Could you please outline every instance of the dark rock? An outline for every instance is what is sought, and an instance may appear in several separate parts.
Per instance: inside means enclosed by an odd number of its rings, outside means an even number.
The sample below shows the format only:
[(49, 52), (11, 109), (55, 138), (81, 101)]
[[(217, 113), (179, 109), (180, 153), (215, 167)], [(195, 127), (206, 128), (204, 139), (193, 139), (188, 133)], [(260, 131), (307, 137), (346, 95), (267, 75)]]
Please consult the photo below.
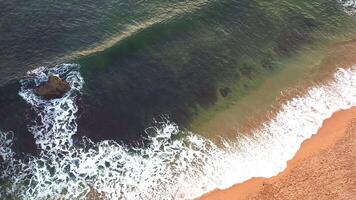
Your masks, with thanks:
[(232, 90), (228, 87), (223, 87), (225, 88), (220, 88), (219, 90), (222, 97), (227, 97), (230, 93), (231, 95)]
[(269, 57), (265, 57), (261, 62), (263, 68), (269, 70), (273, 69), (273, 57), (272, 59), (269, 55)]
[(292, 16), (290, 16), (288, 21), (290, 21), (281, 31), (278, 36), (276, 42), (277, 42), (277, 46), (275, 50), (281, 55), (287, 55), (294, 51), (298, 46), (311, 40), (311, 35), (312, 31), (316, 29), (319, 25), (315, 19), (305, 16), (302, 14), (296, 14)]
[(45, 99), (49, 100), (50, 99), (61, 98), (64, 94), (70, 90), (70, 86), (69, 83), (63, 80), (56, 76), (50, 75), (47, 82), (36, 89), (36, 95), (40, 96)]

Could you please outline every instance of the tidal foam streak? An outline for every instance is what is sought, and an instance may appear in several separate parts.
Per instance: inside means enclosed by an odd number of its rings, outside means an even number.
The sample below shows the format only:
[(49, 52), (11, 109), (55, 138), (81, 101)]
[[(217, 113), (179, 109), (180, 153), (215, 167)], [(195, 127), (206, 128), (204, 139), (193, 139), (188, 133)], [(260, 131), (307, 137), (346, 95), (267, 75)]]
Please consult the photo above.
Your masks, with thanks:
[[(252, 177), (270, 177), (285, 169), (287, 161), (293, 157), (303, 141), (316, 133), (322, 122), (336, 111), (349, 108), (356, 105), (356, 66), (349, 69), (340, 69), (334, 74), (334, 79), (327, 84), (313, 87), (303, 96), (294, 98), (284, 104), (274, 118), (264, 123), (260, 129), (255, 131), (252, 137), (239, 138), (234, 141), (225, 141), (223, 147), (218, 147), (209, 140), (188, 132), (181, 131), (178, 126), (170, 122), (163, 122), (159, 125), (151, 128), (155, 134), (149, 137), (150, 143), (149, 147), (132, 149), (113, 141), (104, 141), (97, 144), (84, 137), (81, 145), (74, 145), (72, 137), (76, 132), (76, 108), (75, 99), (84, 83), (76, 65), (62, 65), (48, 70), (40, 69), (36, 71), (27, 79), (22, 81), (22, 87), (20, 94), (37, 112), (42, 121), (30, 128), (38, 146), (41, 150), (41, 154), (36, 157), (31, 157), (25, 160), (16, 160), (11, 149), (12, 133), (1, 133), (0, 146), (0, 154), (5, 162), (3, 166), (6, 172), (0, 177), (9, 183), (0, 186), (3, 196), (15, 194), (22, 199), (84, 199), (90, 192), (94, 191), (104, 199), (192, 199), (216, 188), (225, 188), (244, 181)], [(44, 101), (34, 96), (31, 85), (37, 85), (53, 73), (65, 78), (71, 85), (73, 89), (65, 96), (59, 100)]]

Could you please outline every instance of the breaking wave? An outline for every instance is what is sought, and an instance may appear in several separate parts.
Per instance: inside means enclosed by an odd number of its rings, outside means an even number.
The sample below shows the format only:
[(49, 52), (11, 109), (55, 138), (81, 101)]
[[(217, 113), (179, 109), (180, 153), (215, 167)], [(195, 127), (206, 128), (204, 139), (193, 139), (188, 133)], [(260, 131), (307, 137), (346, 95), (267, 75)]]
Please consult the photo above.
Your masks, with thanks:
[[(41, 199), (86, 199), (90, 194), (103, 199), (192, 199), (216, 188), (226, 188), (254, 177), (270, 177), (275, 175), (285, 168), (288, 160), (292, 158), (304, 140), (311, 137), (321, 127), (323, 120), (329, 117), (336, 111), (349, 108), (356, 105), (356, 67), (345, 69), (340, 69), (336, 72), (332, 81), (327, 84), (313, 87), (304, 96), (296, 97), (284, 104), (274, 118), (263, 124), (261, 128), (254, 133), (254, 137), (245, 137), (239, 138), (234, 141), (224, 141), (221, 148), (207, 139), (189, 132), (180, 130), (176, 124), (168, 121), (151, 128), (153, 134), (149, 136), (149, 145), (144, 148), (130, 148), (111, 140), (95, 143), (87, 138), (83, 138), (80, 144), (74, 143), (72, 136), (76, 134), (77, 127), (76, 118), (77, 107), (76, 99), (82, 88), (84, 81), (79, 72), (79, 66), (72, 64), (63, 64), (50, 69), (40, 68), (29, 73), (28, 77), (21, 81), (22, 88), (19, 93), (33, 108), (40, 118), (29, 128), (40, 150), (40, 154), (22, 159), (17, 159), (11, 148), (14, 135), (10, 132), (0, 132), (0, 157), (3, 161), (0, 168), (4, 172), (0, 176), (4, 183), (0, 185), (0, 198)], [(65, 96), (59, 99), (46, 101), (34, 95), (33, 87), (46, 80), (51, 73), (68, 81), (72, 88)]]
[(352, 15), (356, 14), (356, 0), (337, 0), (343, 7), (345, 12), (351, 15)]

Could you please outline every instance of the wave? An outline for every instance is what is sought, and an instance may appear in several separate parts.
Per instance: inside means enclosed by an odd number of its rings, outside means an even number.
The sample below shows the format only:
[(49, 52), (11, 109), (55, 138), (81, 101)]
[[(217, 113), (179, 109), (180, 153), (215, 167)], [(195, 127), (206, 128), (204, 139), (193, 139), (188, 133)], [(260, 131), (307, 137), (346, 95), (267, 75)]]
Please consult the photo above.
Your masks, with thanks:
[(337, 2), (341, 4), (344, 8), (344, 11), (348, 14), (352, 15), (356, 14), (356, 1), (354, 0), (337, 0)]
[[(246, 46), (246, 44), (241, 42), (238, 38), (246, 38), (249, 34), (262, 35), (266, 35), (265, 30), (254, 28), (256, 32), (250, 33), (248, 29), (253, 29), (255, 24), (254, 21), (258, 21), (263, 28), (264, 26), (273, 32), (269, 39), (274, 38), (275, 35), (282, 35), (285, 37), (294, 37), (281, 32), (280, 26), (290, 25), (304, 33), (310, 31), (307, 27), (302, 27), (297, 24), (289, 24), (291, 15), (283, 15), (283, 20), (275, 21), (272, 16), (277, 13), (281, 15), (285, 12), (295, 9), (295, 5), (286, 1), (281, 8), (276, 9), (275, 13), (265, 7), (265, 3), (259, 3), (248, 1), (226, 1), (200, 0), (191, 2), (184, 1), (184, 3), (176, 5), (176, 8), (170, 8), (168, 11), (141, 22), (134, 21), (117, 34), (108, 38), (95, 46), (84, 50), (73, 52), (61, 61), (70, 60), (74, 60), (86, 67), (95, 67), (108, 65), (118, 59), (122, 54), (131, 53), (138, 50), (143, 49), (149, 45), (162, 43), (163, 40), (170, 43), (174, 41), (191, 43), (192, 42), (197, 42), (203, 37), (212, 37), (209, 39), (218, 41), (224, 37), (234, 43), (239, 43), (235, 46)], [(332, 18), (325, 16), (313, 15), (316, 21), (322, 20), (329, 21), (331, 26)], [(304, 21), (311, 20), (300, 13), (294, 13)], [(214, 35), (218, 30), (225, 33), (215, 38), (208, 34)], [(339, 7), (337, 0), (328, 6)], [(321, 6), (316, 6), (315, 9), (321, 10), (326, 9)], [(228, 36), (233, 34), (238, 34), (234, 38)], [(260, 37), (250, 38), (251, 42)], [(338, 2), (345, 6), (347, 3)], [(203, 35), (193, 33), (199, 33), (200, 30)], [(340, 14), (343, 13), (340, 8)]]
[[(63, 64), (50, 69), (40, 68), (29, 73), (27, 78), (21, 80), (22, 89), (19, 93), (34, 109), (41, 120), (36, 120), (34, 125), (29, 128), (40, 151), (39, 155), (18, 159), (11, 149), (13, 142), (13, 132), (0, 132), (0, 157), (4, 161), (1, 165), (3, 172), (0, 177), (6, 183), (0, 185), (0, 198), (8, 197), (24, 199), (84, 199), (93, 194), (103, 199), (192, 199), (217, 188), (226, 188), (254, 177), (271, 177), (285, 169), (287, 161), (292, 158), (304, 140), (311, 137), (321, 127), (323, 120), (329, 117), (336, 111), (349, 108), (356, 105), (356, 66), (348, 69), (339, 69), (331, 82), (310, 88), (306, 94), (292, 99), (283, 105), (275, 117), (264, 123), (260, 129), (255, 131), (252, 137), (241, 137), (231, 141), (224, 140), (221, 148), (209, 140), (190, 132), (180, 130), (176, 124), (167, 121), (150, 128), (154, 133), (149, 136), (149, 145), (144, 148), (130, 148), (111, 140), (95, 143), (84, 137), (80, 144), (75, 144), (72, 137), (77, 131), (76, 114), (77, 110), (76, 99), (83, 86), (84, 81), (79, 72), (79, 66), (72, 64)], [(34, 95), (33, 86), (45, 81), (50, 74), (58, 75), (68, 81), (72, 88), (65, 96), (59, 99), (45, 101)]]
[[(155, 16), (149, 19), (141, 21), (137, 21), (133, 20), (131, 24), (126, 25), (124, 29), (119, 33), (108, 38), (103, 41), (99, 42), (96, 46), (85, 49), (80, 50), (73, 52), (62, 60), (70, 60), (74, 58), (78, 58), (90, 56), (97, 54), (104, 51), (113, 51), (112, 49), (120, 45), (120, 43), (126, 40), (135, 40), (135, 37), (139, 37), (141, 32), (148, 32), (162, 25), (170, 23), (181, 23), (178, 21), (187, 20), (188, 25), (192, 23), (191, 18), (197, 17), (204, 14), (199, 14), (200, 11), (205, 12), (204, 8), (211, 10), (217, 10), (222, 8), (220, 7), (227, 2), (222, 2), (211, 0), (200, 0), (196, 1), (185, 1), (174, 6), (164, 7), (159, 10), (160, 15)], [(345, 12), (349, 14), (355, 13), (356, 5), (356, 0), (336, 0), (336, 2), (343, 6)], [(236, 7), (242, 7), (238, 2), (232, 1), (233, 5)], [(163, 33), (155, 32), (151, 37)], [(231, 4), (226, 4), (225, 7), (231, 7)], [(255, 10), (250, 12), (255, 12), (259, 7)], [(241, 12), (236, 10), (233, 12)], [(212, 15), (211, 18), (215, 18)], [(257, 10), (261, 12), (263, 11)], [(142, 34), (144, 35), (148, 33)]]
[(185, 14), (191, 13), (205, 6), (211, 2), (211, 0), (197, 0), (199, 1), (185, 2), (179, 3), (173, 6), (172, 5), (161, 8), (156, 12), (160, 14), (149, 19), (141, 21), (137, 21), (133, 20), (131, 24), (126, 25), (124, 29), (119, 33), (108, 38), (103, 41), (99, 42), (94, 48), (90, 48), (73, 52), (68, 56), (63, 59), (66, 60), (80, 57), (98, 53), (112, 48), (117, 45), (122, 41), (140, 33), (142, 31), (159, 24), (164, 23), (175, 18)]

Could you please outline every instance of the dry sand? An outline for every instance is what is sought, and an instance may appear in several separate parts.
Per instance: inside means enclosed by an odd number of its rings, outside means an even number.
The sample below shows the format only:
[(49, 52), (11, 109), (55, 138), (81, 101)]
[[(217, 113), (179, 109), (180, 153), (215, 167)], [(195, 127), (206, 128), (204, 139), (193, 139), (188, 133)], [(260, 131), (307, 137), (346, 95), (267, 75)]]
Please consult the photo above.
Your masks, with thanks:
[(346, 110), (337, 112), (329, 119), (325, 120), (323, 125), (318, 132), (310, 139), (304, 141), (300, 149), (291, 161), (289, 161), (286, 169), (275, 177), (269, 178), (254, 178), (225, 190), (217, 190), (207, 194), (200, 198), (200, 200), (226, 200), (249, 199), (260, 199), (269, 200), (273, 199), (288, 200), (298, 199), (299, 200), (316, 199), (320, 200), (333, 199), (343, 199), (347, 200), (356, 199), (356, 107)]

